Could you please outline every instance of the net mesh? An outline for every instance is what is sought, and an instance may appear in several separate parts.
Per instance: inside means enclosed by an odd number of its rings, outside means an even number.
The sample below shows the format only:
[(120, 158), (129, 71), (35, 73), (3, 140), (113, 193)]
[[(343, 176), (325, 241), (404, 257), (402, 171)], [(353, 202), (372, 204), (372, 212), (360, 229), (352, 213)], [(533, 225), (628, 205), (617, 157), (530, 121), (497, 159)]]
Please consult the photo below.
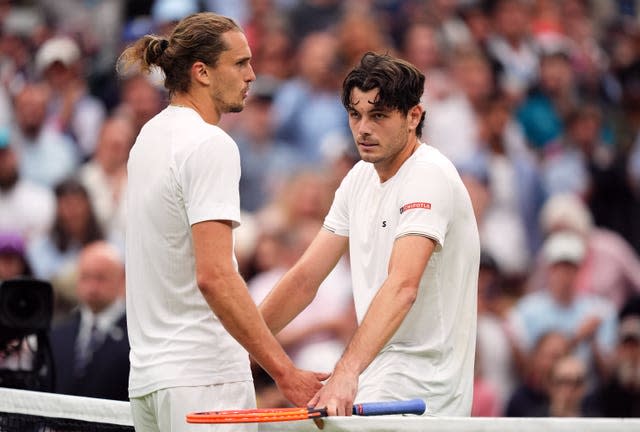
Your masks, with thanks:
[(93, 431), (100, 432), (134, 432), (133, 426), (128, 426), (84, 421), (78, 420), (13, 413), (8, 413), (0, 412), (0, 431), (5, 432), (85, 432)]
[(0, 432), (134, 432), (129, 410), (129, 403), (123, 402), (79, 397), (4, 388), (0, 388)]

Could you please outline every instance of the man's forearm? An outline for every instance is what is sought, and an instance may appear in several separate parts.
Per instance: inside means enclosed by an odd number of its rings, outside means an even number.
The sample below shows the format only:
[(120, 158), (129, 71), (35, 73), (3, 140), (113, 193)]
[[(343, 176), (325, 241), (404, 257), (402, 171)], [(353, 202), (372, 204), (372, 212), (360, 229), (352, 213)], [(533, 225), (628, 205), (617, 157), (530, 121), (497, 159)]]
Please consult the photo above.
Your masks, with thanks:
[(311, 303), (317, 291), (317, 287), (311, 286), (311, 281), (301, 276), (298, 270), (295, 268), (285, 275), (263, 301), (259, 306), (259, 310), (269, 328), (273, 334), (277, 334), (290, 322)]
[(402, 285), (392, 279), (388, 279), (374, 298), (361, 324), (356, 331), (336, 366), (336, 373), (342, 369), (359, 375), (365, 370), (395, 333), (406, 317), (416, 297), (418, 286)]
[(227, 331), (243, 346), (261, 367), (275, 379), (290, 370), (293, 364), (267, 327), (249, 293), (246, 286), (238, 274), (230, 274), (224, 277), (200, 287), (206, 300)]

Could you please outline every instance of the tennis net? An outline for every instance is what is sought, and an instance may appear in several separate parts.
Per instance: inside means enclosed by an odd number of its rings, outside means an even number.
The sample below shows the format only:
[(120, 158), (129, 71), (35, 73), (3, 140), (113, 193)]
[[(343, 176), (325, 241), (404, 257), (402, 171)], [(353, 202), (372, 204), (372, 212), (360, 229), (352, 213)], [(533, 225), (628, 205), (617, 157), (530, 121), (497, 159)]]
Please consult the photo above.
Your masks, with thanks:
[[(4, 388), (0, 388), (0, 432), (134, 432), (129, 403), (123, 402)], [(325, 424), (323, 432), (388, 432), (392, 431), (415, 432), (433, 431), (444, 432), (599, 432), (640, 432), (640, 419), (620, 418), (482, 418), (395, 416), (365, 417), (351, 416), (353, 417), (329, 417), (324, 419)], [(259, 432), (318, 432), (317, 426), (310, 420), (259, 424)], [(205, 425), (195, 425), (194, 430), (208, 430)]]
[(124, 402), (38, 392), (5, 388), (0, 388), (0, 432), (134, 432), (128, 401)]

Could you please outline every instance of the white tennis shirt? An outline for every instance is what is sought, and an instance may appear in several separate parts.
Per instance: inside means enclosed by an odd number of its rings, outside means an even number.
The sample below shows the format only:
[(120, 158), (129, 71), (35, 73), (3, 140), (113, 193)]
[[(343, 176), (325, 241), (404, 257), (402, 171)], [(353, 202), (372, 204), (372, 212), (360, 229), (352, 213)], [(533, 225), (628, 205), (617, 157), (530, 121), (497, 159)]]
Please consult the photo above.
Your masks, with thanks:
[(190, 225), (207, 220), (232, 220), (237, 227), (240, 220), (239, 193), (240, 164), (237, 146), (224, 131), (203, 121), (197, 113), (189, 108), (169, 106), (147, 123), (142, 129), (130, 154), (128, 170), (126, 253), (126, 301), (131, 367), (129, 386), (129, 397), (139, 397), (159, 389), (170, 387), (204, 385), (251, 380), (248, 354), (234, 338), (229, 335), (211, 310), (197, 286)]
[(422, 277), (417, 299), (400, 327), (361, 376), (356, 400), (360, 402), (420, 398), (427, 402), (427, 415), (470, 416), (473, 384), (476, 330), (477, 288), (480, 248), (477, 226), (469, 195), (453, 164), (433, 147), (422, 144), (392, 178), (381, 184), (373, 165), (363, 161), (358, 162), (342, 181), (325, 222), (325, 228), (339, 235), (348, 236), (354, 296), (358, 321), (361, 322), (374, 296), (387, 277), (388, 265), (395, 239), (408, 235), (426, 236), (436, 241), (437, 246)]

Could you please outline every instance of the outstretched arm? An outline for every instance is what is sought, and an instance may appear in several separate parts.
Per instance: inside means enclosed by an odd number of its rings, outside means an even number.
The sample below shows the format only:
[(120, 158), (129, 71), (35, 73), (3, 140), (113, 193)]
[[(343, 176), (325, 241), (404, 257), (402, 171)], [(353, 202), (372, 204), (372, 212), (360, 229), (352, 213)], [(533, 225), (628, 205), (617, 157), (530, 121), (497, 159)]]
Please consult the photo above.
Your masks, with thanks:
[(363, 320), (336, 366), (332, 376), (326, 384), (310, 402), (312, 406), (326, 407), (330, 415), (351, 415), (354, 400), (358, 386), (358, 377), (372, 361), (401, 325), (418, 295), (419, 284), (429, 259), (436, 245), (435, 241), (421, 236), (404, 236), (395, 241), (389, 265), (388, 277), (375, 296)]
[(318, 374), (297, 369), (267, 327), (250, 295), (244, 282), (232, 263), (232, 247), (231, 223), (224, 221), (207, 221), (192, 225), (192, 231), (196, 265), (197, 283), (206, 301), (226, 329), (249, 353), (274, 380), (284, 395), (295, 405), (302, 406), (321, 386), (321, 380), (326, 379), (326, 374)]

